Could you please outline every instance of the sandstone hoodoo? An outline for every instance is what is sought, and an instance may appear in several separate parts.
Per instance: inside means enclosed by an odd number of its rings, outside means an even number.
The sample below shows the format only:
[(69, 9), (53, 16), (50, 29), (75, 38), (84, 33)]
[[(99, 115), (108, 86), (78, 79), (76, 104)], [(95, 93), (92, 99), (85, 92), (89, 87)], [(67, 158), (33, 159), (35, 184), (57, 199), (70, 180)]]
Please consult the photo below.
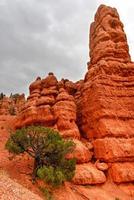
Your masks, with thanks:
[[(88, 71), (85, 77), (83, 86), (81, 90), (80, 105), (82, 114), (81, 117), (80, 128), (84, 135), (93, 142), (95, 158), (108, 163), (113, 163), (110, 171), (110, 174), (114, 182), (119, 182), (121, 183), (134, 181), (133, 177), (134, 157), (134, 103), (133, 105), (134, 97), (134, 88), (133, 84), (134, 80), (134, 64), (130, 58), (126, 36), (123, 27), (116, 9), (104, 6), (100, 6), (95, 16), (95, 21), (91, 24), (90, 33), (90, 56), (91, 60), (88, 64)], [(127, 161), (131, 162), (129, 166)]]
[(0, 95), (0, 115), (17, 115), (20, 111), (23, 106), (24, 106), (25, 102), (25, 96), (24, 94), (18, 95), (20, 94), (11, 94), (10, 97), (5, 96), (2, 92)]
[(54, 74), (50, 72), (47, 77), (43, 78), (38, 77), (29, 87), (29, 95), (26, 101), (18, 100), (12, 104), (10, 99), (5, 97), (0, 102), (0, 115), (9, 114), (9, 105), (15, 105), (17, 115), (14, 120), (13, 124), (16, 129), (33, 125), (41, 125), (58, 130), (62, 137), (66, 140), (71, 139), (75, 144), (75, 148), (73, 152), (67, 154), (65, 158), (69, 159), (76, 158), (76, 168), (75, 175), (71, 183), (65, 183), (65, 185), (55, 191), (55, 195), (56, 199), (65, 200), (71, 199), (90, 200), (97, 200), (99, 195), (99, 200), (134, 200), (134, 108), (134, 64), (131, 60), (129, 53), (129, 49), (122, 22), (120, 20), (119, 15), (116, 9), (103, 5), (101, 5), (98, 9), (93, 22), (90, 27), (89, 48), (89, 55), (88, 70), (85, 76), (84, 80), (80, 80), (75, 83), (66, 79), (62, 79), (58, 81)]
[(23, 106), (22, 110), (17, 117), (15, 125), (17, 129), (18, 128), (29, 125), (34, 124), (40, 124), (45, 126), (49, 126), (59, 130), (61, 134), (63, 137), (80, 138), (80, 135), (78, 127), (76, 123), (76, 106), (74, 97), (68, 92), (66, 84), (67, 81), (62, 80), (58, 82), (56, 78), (53, 73), (49, 73), (47, 77), (43, 79), (42, 79), (38, 77), (35, 82), (32, 83), (29, 88), (30, 92), (30, 96), (28, 97), (24, 107)]

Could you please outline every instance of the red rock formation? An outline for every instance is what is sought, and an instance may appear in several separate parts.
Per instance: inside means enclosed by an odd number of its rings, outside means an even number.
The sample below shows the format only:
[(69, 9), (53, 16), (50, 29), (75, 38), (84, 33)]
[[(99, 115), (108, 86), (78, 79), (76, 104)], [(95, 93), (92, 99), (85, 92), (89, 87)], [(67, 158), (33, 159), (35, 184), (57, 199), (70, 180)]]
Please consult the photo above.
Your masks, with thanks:
[(106, 61), (109, 60), (113, 61), (126, 62), (124, 63), (130, 62), (130, 56), (128, 52), (128, 47), (126, 39), (126, 36), (123, 29), (123, 25), (120, 20), (116, 9), (114, 8), (107, 7), (103, 5), (99, 7), (97, 12), (95, 16), (95, 21), (91, 24), (90, 31), (90, 56), (91, 60), (90, 62), (91, 64), (95, 64), (99, 61), (103, 59)]
[(21, 110), (24, 105), (25, 105), (25, 100), (26, 102), (25, 97), (25, 95), (23, 94), (19, 95), (17, 95), (17, 97), (12, 96), (14, 97), (12, 97), (13, 105), (15, 108), (16, 114), (18, 114)]
[(110, 138), (97, 139), (93, 142), (94, 146), (94, 149), (95, 157), (98, 159), (109, 162), (124, 161), (134, 161), (134, 138), (127, 139), (123, 138), (112, 138), (108, 137)]
[(62, 79), (62, 80), (58, 82), (55, 76), (51, 72), (46, 78), (42, 79), (38, 77), (35, 82), (32, 83), (29, 88), (30, 92), (30, 96), (28, 97), (24, 107), (17, 117), (15, 121), (15, 128), (19, 128), (33, 124), (48, 126), (58, 130), (64, 138), (73, 138), (74, 142), (76, 143), (76, 147), (73, 153), (70, 154), (66, 157), (70, 158), (74, 157), (77, 159), (77, 163), (82, 163), (89, 162), (92, 157), (92, 152), (87, 148), (85, 144), (79, 141), (80, 135), (78, 127), (76, 123), (76, 107), (75, 100), (72, 94), (74, 94), (76, 90), (75, 84), (67, 80)]
[(110, 168), (110, 172), (114, 181), (114, 182), (118, 183), (127, 182), (133, 182), (134, 180), (134, 163), (132, 162), (124, 162), (120, 163), (116, 163), (112, 164), (112, 167)]
[[(39, 124), (57, 129), (65, 139), (72, 139), (76, 145), (74, 152), (67, 155), (68, 159), (75, 157), (77, 162), (75, 175), (71, 184), (63, 189), (59, 196), (63, 199), (88, 199), (92, 192), (93, 200), (98, 199), (99, 192), (99, 200), (116, 199), (119, 197), (123, 200), (134, 199), (133, 185), (134, 179), (134, 102), (134, 64), (130, 58), (126, 36), (123, 29), (123, 25), (120, 20), (116, 9), (101, 5), (96, 13), (94, 22), (91, 24), (90, 33), (90, 62), (88, 62), (88, 71), (86, 74), (85, 79), (74, 83), (66, 79), (57, 80), (53, 73), (49, 73), (47, 77), (43, 79), (39, 77), (29, 86), (30, 94), (25, 104), (15, 119), (15, 127), (19, 128), (33, 124)], [(77, 185), (89, 185), (102, 184), (94, 188), (95, 192), (91, 190)]]
[(79, 113), (78, 114), (78, 121), (82, 134), (93, 141), (94, 151), (94, 155), (97, 160), (104, 161), (108, 163), (112, 163), (109, 168), (109, 174), (115, 183), (122, 183), (126, 182), (130, 183), (134, 181), (133, 173), (134, 167), (134, 95), (134, 63), (131, 62), (127, 42), (126, 36), (123, 29), (123, 25), (120, 20), (116, 9), (102, 5), (99, 8), (95, 16), (95, 20), (92, 24), (90, 30), (90, 61), (88, 64), (88, 71), (86, 75), (81, 89), (79, 102), (77, 101), (79, 108), (78, 112), (82, 111), (81, 112), (81, 117)]
[(3, 98), (0, 99), (0, 115), (14, 115), (18, 114), (18, 113), (24, 105), (25, 103), (25, 98), (24, 94), (20, 95), (18, 94), (14, 94), (16, 95), (10, 95), (12, 96), (8, 97), (4, 95)]
[(86, 145), (80, 141), (76, 139), (73, 139), (73, 143), (74, 142), (76, 146), (74, 151), (71, 153), (67, 155), (68, 160), (69, 159), (74, 158), (76, 158), (77, 163), (86, 163), (90, 161), (91, 161), (93, 153), (94, 152), (90, 151)]
[(0, 115), (5, 115), (9, 114), (9, 110), (11, 103), (11, 99), (7, 98), (9, 97), (4, 96), (0, 101)]
[(76, 170), (75, 175), (73, 179), (74, 184), (83, 185), (94, 184), (92, 185), (96, 184), (103, 183), (106, 181), (106, 178), (103, 172), (97, 169), (93, 164), (89, 163), (85, 164), (78, 165), (76, 166)]
[(34, 124), (41, 124), (45, 126), (49, 126), (59, 130), (62, 136), (65, 137), (80, 138), (80, 134), (78, 128), (76, 124), (76, 106), (74, 97), (70, 94), (69, 93), (68, 91), (73, 91), (73, 87), (69, 87), (69, 83), (67, 86), (67, 80), (66, 82), (63, 80), (58, 82), (56, 78), (53, 74), (54, 73), (49, 73), (49, 74), (46, 78), (42, 79), (38, 77), (35, 82), (32, 83), (29, 88), (30, 92), (30, 96), (27, 99), (27, 101), (24, 107), (18, 116), (15, 124), (16, 128), (18, 128), (29, 125)]

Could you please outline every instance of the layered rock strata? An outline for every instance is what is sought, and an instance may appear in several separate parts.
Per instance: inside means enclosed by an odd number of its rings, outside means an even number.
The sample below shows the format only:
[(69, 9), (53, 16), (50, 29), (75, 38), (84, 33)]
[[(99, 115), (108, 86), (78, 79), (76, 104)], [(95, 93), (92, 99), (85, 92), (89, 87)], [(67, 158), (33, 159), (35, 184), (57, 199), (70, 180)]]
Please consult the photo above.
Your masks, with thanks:
[(58, 82), (56, 78), (53, 74), (54, 73), (50, 73), (46, 78), (42, 79), (38, 77), (29, 87), (30, 93), (29, 97), (28, 97), (24, 107), (22, 109), (16, 120), (15, 126), (18, 128), (25, 126), (27, 126), (33, 124), (39, 124), (52, 127), (60, 131), (61, 135), (64, 137), (80, 138), (80, 135), (79, 130), (76, 124), (76, 106), (74, 98), (72, 95), (70, 95), (66, 88), (63, 80)]
[(81, 108), (81, 118), (77, 119), (80, 121), (79, 126), (84, 136), (93, 141), (94, 151), (94, 155), (96, 159), (109, 163), (112, 163), (109, 172), (114, 182), (122, 183), (134, 181), (133, 173), (134, 163), (134, 103), (134, 63), (132, 63), (130, 58), (126, 36), (123, 29), (123, 25), (120, 20), (116, 9), (102, 5), (99, 8), (95, 16), (95, 21), (91, 24), (90, 33), (90, 61), (88, 64), (88, 71), (85, 77), (81, 92), (79, 103), (79, 107)]
[(89, 150), (85, 144), (79, 140), (80, 138), (80, 133), (78, 127), (76, 123), (76, 107), (75, 100), (73, 95), (76, 91), (76, 85), (70, 81), (62, 79), (61, 81), (57, 81), (57, 80), (53, 73), (49, 73), (46, 78), (42, 79), (38, 77), (29, 87), (30, 93), (24, 106), (16, 118), (15, 123), (15, 128), (19, 128), (30, 125), (34, 124), (35, 125), (42, 125), (53, 128), (59, 131), (62, 136), (67, 139), (72, 139), (76, 145), (75, 149), (73, 153), (67, 155), (68, 159), (75, 157), (78, 163), (85, 163), (89, 162), (92, 158), (92, 150)]
[(90, 62), (88, 62), (88, 71), (85, 76), (85, 79), (74, 83), (70, 81), (62, 79), (61, 82), (57, 80), (53, 73), (49, 73), (47, 77), (42, 79), (39, 77), (29, 86), (30, 94), (25, 104), (15, 119), (15, 128), (19, 128), (30, 125), (35, 124), (51, 127), (59, 131), (62, 136), (66, 139), (71, 139), (75, 142), (76, 147), (73, 153), (67, 155), (68, 160), (74, 156), (77, 160), (76, 173), (72, 184), (85, 185), (104, 184), (108, 179), (112, 179), (112, 185), (121, 184), (116, 187), (121, 188), (134, 198), (133, 190), (134, 174), (134, 108), (133, 104), (134, 98), (134, 64), (131, 60), (126, 37), (123, 27), (116, 9), (102, 5), (101, 5), (96, 13), (94, 22), (91, 24), (90, 33)]

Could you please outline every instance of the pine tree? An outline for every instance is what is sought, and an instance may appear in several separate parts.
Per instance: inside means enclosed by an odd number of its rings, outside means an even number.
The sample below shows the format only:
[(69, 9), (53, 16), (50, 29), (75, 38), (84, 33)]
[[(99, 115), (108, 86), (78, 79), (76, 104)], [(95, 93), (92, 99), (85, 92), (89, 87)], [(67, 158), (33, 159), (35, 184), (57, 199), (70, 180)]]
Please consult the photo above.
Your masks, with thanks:
[(75, 163), (76, 165), (75, 159), (67, 160), (66, 158), (66, 154), (73, 151), (75, 144), (70, 140), (64, 140), (57, 131), (54, 130), (50, 128), (46, 128), (41, 126), (29, 126), (29, 127), (16, 130), (16, 132), (11, 134), (6, 144), (6, 148), (10, 153), (17, 154), (21, 154), (25, 152), (29, 154), (34, 160), (34, 164), (33, 168), (32, 179), (35, 180), (36, 176), (37, 176), (42, 179), (46, 182), (53, 185), (59, 185), (63, 183), (64, 181), (68, 180), (68, 181), (72, 179), (74, 175), (75, 171)]

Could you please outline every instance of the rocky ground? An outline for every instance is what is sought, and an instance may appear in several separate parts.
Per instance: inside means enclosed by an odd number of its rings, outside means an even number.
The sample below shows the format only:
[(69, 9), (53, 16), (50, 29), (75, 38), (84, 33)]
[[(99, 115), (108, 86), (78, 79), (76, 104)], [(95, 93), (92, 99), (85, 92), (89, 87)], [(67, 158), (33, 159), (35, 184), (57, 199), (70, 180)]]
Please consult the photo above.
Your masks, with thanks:
[(27, 199), (34, 200), (39, 200), (43, 199), (41, 198), (37, 195), (32, 192), (24, 187), (20, 184), (18, 184), (14, 179), (13, 181), (10, 177), (9, 179), (9, 176), (5, 173), (6, 172), (1, 170), (0, 173), (0, 199), (3, 200), (29, 200)]
[(12, 125), (12, 120), (14, 117), (5, 115), (7, 116), (1, 116), (0, 119), (0, 199), (3, 200), (27, 200), (33, 198), (31, 199), (36, 200), (42, 199), (36, 194), (40, 194), (40, 192), (37, 187), (32, 184), (30, 175), (29, 175), (31, 172), (31, 168), (30, 168), (32, 164), (30, 160), (25, 156), (24, 155), (23, 160), (21, 157), (17, 157), (11, 161), (10, 157), (11, 158), (9, 154), (5, 148), (5, 144), (10, 134), (9, 131), (9, 126), (11, 129)]
[[(17, 157), (13, 160), (9, 160), (10, 156), (4, 147), (6, 142), (9, 135), (8, 127), (12, 124), (12, 117), (5, 116), (0, 118), (0, 175), (0, 200), (29, 200), (31, 199), (36, 200), (45, 199), (38, 188), (38, 184), (32, 185), (31, 179), (30, 175), (32, 166), (32, 161), (26, 156), (21, 157)], [(134, 198), (127, 194), (127, 191), (130, 195), (129, 188), (133, 189), (133, 185), (129, 185), (124, 188), (120, 188), (110, 180), (104, 184), (94, 185), (90, 184), (91, 177), (85, 179), (88, 173), (85, 171), (83, 175), (84, 180), (89, 182), (89, 184), (83, 185), (78, 185), (71, 183), (65, 183), (65, 185), (53, 191), (53, 195), (55, 199), (60, 200), (114, 200), (118, 199), (123, 200), (133, 200)], [(82, 178), (79, 177), (79, 181), (81, 182)], [(92, 172), (94, 175), (94, 167)], [(97, 177), (97, 174), (95, 170), (96, 176)], [(100, 173), (98, 175), (100, 178)], [(104, 178), (102, 174), (102, 179)], [(125, 193), (123, 190), (125, 189)]]

